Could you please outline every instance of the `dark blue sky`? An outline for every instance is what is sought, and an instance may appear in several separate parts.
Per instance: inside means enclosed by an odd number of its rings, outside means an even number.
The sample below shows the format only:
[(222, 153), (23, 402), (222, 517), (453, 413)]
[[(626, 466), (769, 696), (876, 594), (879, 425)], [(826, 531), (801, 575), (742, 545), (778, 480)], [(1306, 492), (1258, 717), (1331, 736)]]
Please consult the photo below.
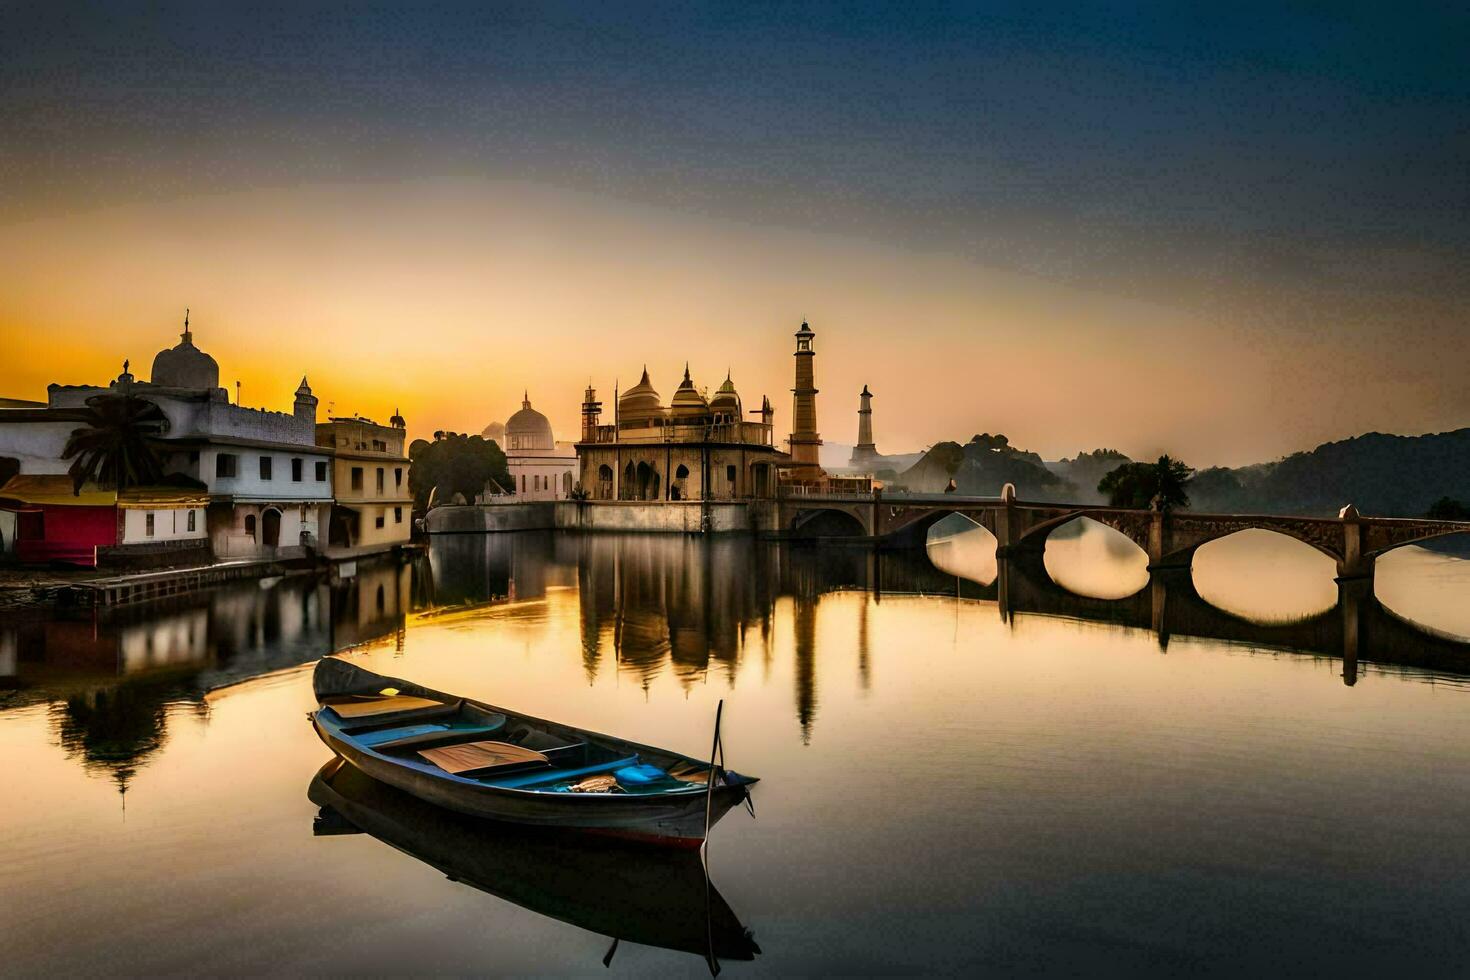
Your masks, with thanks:
[(447, 173), (529, 177), (689, 206), (993, 252), (1009, 242), (1016, 262), (1081, 274), (1149, 254), (1181, 264), (1226, 256), (1245, 265), (1306, 262), (1322, 248), (1402, 247), (1464, 258), (1470, 202), (1470, 74), (1465, 69), (1470, 9), (1324, 3), (1259, 5), (1093, 4), (1040, 11), (1021, 5), (569, 4), (357, 5), (91, 4), (5, 5), (0, 57), (7, 215), (128, 195), (168, 194), (198, 184), (267, 184)]

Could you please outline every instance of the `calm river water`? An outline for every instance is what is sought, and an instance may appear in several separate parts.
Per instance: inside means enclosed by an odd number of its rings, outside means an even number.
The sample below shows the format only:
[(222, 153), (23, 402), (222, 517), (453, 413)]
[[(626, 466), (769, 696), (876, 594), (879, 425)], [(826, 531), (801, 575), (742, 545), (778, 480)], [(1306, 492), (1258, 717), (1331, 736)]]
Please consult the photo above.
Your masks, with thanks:
[[(730, 973), (852, 973), (1465, 975), (1470, 957), (1470, 687), (1459, 675), (1377, 662), (1371, 639), (1354, 674), (1331, 650), (1291, 650), (1252, 636), (1337, 622), (1332, 571), (1294, 542), (1241, 535), (1199, 553), (1192, 584), (1204, 604), (1166, 638), (1135, 620), (1128, 597), (1148, 588), (1147, 570), (1099, 525), (1060, 531), (1045, 553), (1045, 575), (1091, 601), (1016, 583), (1002, 596), (989, 535), (960, 523), (938, 529), (927, 555), (667, 537), (519, 535), (441, 537), (414, 567), (366, 566), (339, 583), (297, 577), (236, 586), (110, 616), (0, 612), (0, 947), (5, 974), (599, 973), (614, 936), (612, 972), (705, 974), (700, 936), (718, 934)], [(732, 811), (711, 837), (714, 920), (707, 923), (699, 866), (626, 850), (551, 845), (512, 830), (447, 823), (408, 800), (363, 789), (362, 803), (407, 829), (375, 836), (319, 810), (307, 790), (330, 755), (309, 729), (311, 663), (332, 651), (384, 673), (700, 756), (707, 751), (716, 701), (723, 699), (729, 765), (760, 777), (754, 816)], [(1375, 589), (1389, 623), (1432, 626), (1437, 651), (1470, 632), (1470, 562), (1450, 550), (1408, 549), (1381, 560)]]

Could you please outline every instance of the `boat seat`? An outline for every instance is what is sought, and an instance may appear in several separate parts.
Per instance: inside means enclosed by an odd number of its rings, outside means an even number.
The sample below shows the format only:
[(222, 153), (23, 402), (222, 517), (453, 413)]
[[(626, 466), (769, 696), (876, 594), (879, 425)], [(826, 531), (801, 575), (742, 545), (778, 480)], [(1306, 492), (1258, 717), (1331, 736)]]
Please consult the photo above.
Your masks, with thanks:
[(428, 723), (378, 729), (353, 736), (360, 744), (374, 748), (380, 751), (406, 748), (445, 739), (476, 736), (482, 737), (496, 732), (504, 727), (505, 721), (502, 715), (500, 720), (481, 725), (457, 727), (451, 723)]
[(444, 702), (408, 695), (397, 695), (375, 696), (357, 696), (334, 700), (326, 703), (339, 717), (349, 720), (424, 709), (445, 707)]
[(485, 780), (488, 785), (504, 788), (528, 789), (565, 780), (614, 770), (635, 764), (638, 760), (637, 754), (575, 769), (551, 769)]
[(539, 752), (503, 742), (491, 741), (479, 741), (419, 750), (418, 755), (445, 771), (455, 775), (483, 774), (515, 768), (521, 769), (531, 766), (540, 768), (551, 765), (546, 756)]

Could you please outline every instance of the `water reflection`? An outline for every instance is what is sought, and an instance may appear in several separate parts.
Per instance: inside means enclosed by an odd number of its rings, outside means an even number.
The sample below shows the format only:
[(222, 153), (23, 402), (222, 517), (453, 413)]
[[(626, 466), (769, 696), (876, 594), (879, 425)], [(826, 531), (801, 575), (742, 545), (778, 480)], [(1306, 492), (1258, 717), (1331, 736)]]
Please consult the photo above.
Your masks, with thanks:
[(989, 530), (962, 514), (950, 514), (933, 525), (928, 532), (926, 547), (929, 559), (938, 568), (948, 573), (985, 585), (993, 583), (998, 575), (996, 555), (997, 540)]
[[(530, 910), (616, 940), (695, 954), (708, 960), (752, 960), (760, 951), (752, 936), (710, 882), (697, 852), (656, 849), (593, 835), (492, 823), (431, 806), (333, 759), (312, 780), (307, 797), (322, 809), (313, 829), (318, 837), (363, 832), (439, 870), (447, 877)], [(608, 966), (616, 945), (603, 962)]]
[(1384, 605), (1402, 617), (1448, 635), (1470, 641), (1470, 536), (1458, 535), (1428, 543), (1424, 546), (1410, 546), (1396, 549), (1378, 559), (1375, 577), (1375, 594)]
[(1212, 605), (1254, 622), (1277, 623), (1309, 618), (1333, 609), (1338, 603), (1335, 560), (1300, 540), (1267, 530), (1247, 529), (1204, 544), (1196, 551), (1192, 565), (1194, 585), (1201, 597)]
[(1086, 517), (1072, 520), (1052, 531), (1045, 541), (1044, 566), (1051, 579), (1065, 589), (1079, 595), (1104, 599), (1120, 599), (1135, 594), (1149, 584), (1148, 557), (1133, 541), (1119, 531)]
[(167, 742), (171, 708), (184, 707), (202, 720), (209, 718), (204, 693), (241, 680), (317, 659), (332, 652), (390, 635), (401, 638), (409, 602), (410, 568), (394, 561), (360, 564), (346, 576), (301, 576), (247, 582), (152, 603), (103, 608), (13, 611), (0, 626), (1, 677), (7, 708), (47, 701), (55, 741), (89, 771), (109, 774), (123, 793), (139, 767)]

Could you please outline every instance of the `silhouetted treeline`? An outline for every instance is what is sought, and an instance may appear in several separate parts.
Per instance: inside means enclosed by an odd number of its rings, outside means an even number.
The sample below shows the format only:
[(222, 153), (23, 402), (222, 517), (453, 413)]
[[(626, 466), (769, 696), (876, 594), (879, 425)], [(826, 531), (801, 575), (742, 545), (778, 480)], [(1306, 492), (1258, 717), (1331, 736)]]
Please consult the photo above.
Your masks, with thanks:
[[(1452, 502), (1470, 500), (1470, 432), (1469, 428), (1437, 434), (1402, 436), (1373, 433), (1331, 443), (1272, 462), (1236, 468), (1216, 467), (1200, 470), (1188, 484), (1190, 508), (1197, 511), (1262, 512), (1329, 516), (1350, 502), (1366, 515), (1423, 517), (1444, 498)], [(914, 490), (938, 491), (953, 477), (961, 494), (996, 495), (1006, 482), (1014, 483), (1021, 499), (1101, 503), (1107, 501), (1097, 488), (1104, 475), (1133, 460), (1116, 450), (1100, 449), (1056, 462), (1043, 462), (1037, 454), (1015, 449), (1004, 436), (978, 435), (968, 444), (939, 443), (894, 482)]]

